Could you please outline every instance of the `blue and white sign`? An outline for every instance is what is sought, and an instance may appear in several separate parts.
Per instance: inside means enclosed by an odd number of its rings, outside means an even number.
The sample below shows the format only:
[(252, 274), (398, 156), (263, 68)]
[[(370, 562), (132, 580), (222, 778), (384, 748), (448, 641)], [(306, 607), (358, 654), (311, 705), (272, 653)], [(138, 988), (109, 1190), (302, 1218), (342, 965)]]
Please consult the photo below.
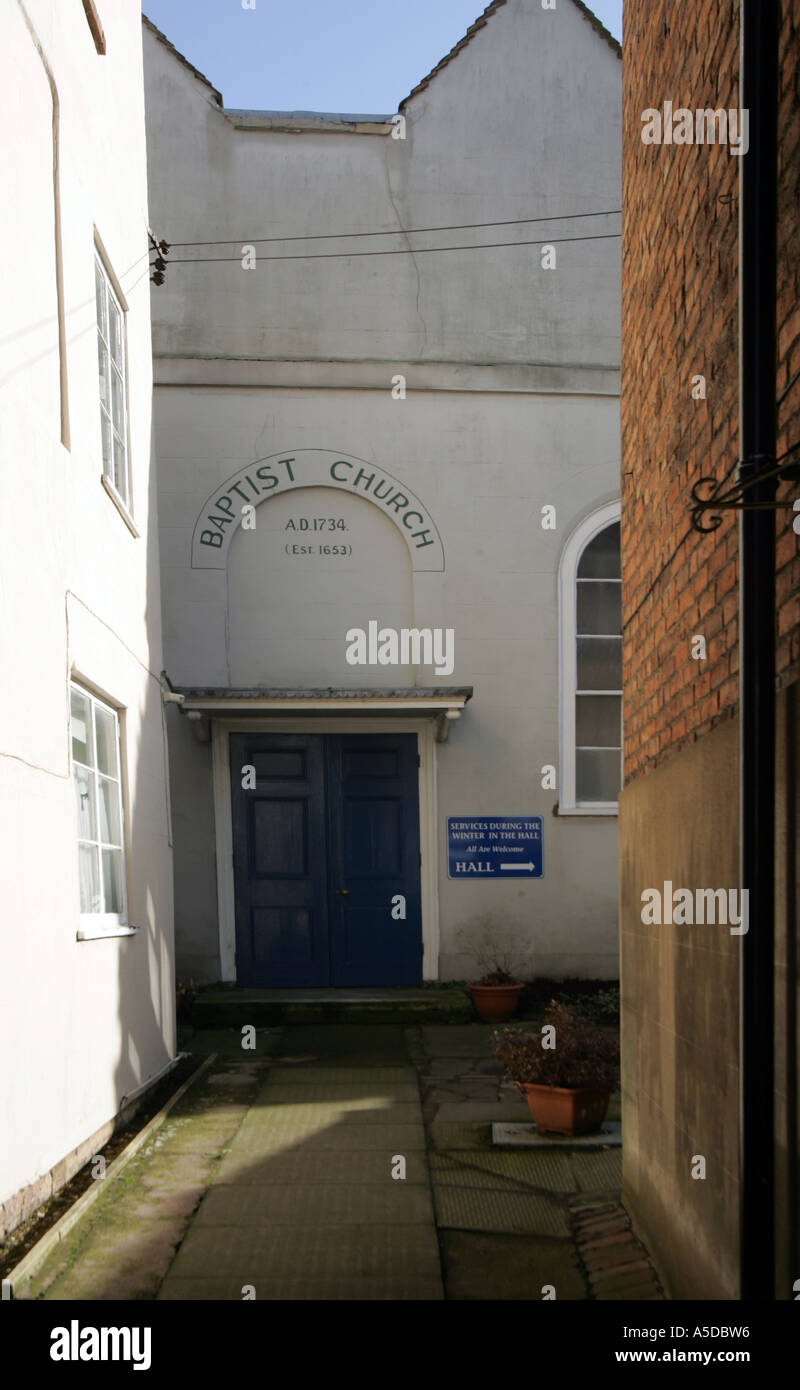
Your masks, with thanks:
[(449, 878), (472, 879), (493, 877), (500, 879), (523, 877), (542, 878), (542, 818), (538, 816), (526, 817), (508, 817), (448, 818), (448, 874)]

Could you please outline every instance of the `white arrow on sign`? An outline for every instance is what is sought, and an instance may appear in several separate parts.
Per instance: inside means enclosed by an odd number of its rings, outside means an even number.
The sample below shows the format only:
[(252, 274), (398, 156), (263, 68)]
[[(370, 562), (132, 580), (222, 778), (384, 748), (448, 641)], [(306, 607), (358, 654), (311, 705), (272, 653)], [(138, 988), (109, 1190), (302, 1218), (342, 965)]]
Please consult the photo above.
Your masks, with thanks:
[(521, 863), (501, 864), (499, 867), (501, 871), (506, 870), (512, 870), (527, 869), (533, 871), (535, 867), (534, 862), (528, 863)]

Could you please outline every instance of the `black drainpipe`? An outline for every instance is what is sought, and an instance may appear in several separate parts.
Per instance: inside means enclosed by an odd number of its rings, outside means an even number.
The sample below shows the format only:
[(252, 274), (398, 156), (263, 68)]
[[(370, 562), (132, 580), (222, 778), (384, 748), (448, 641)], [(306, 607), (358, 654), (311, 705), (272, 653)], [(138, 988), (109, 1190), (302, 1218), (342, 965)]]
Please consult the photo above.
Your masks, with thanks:
[[(740, 940), (740, 1298), (750, 1300), (775, 1299), (774, 1175), (774, 984), (775, 758), (775, 511), (768, 507), (740, 512), (740, 823), (741, 887), (749, 892), (749, 930)], [(749, 148), (740, 165), (739, 249), (740, 479), (750, 478), (774, 464), (776, 449), (776, 299), (778, 18), (779, 0), (740, 0), (740, 107), (749, 111)], [(747, 490), (751, 502), (769, 503), (775, 496), (775, 482), (764, 481)]]

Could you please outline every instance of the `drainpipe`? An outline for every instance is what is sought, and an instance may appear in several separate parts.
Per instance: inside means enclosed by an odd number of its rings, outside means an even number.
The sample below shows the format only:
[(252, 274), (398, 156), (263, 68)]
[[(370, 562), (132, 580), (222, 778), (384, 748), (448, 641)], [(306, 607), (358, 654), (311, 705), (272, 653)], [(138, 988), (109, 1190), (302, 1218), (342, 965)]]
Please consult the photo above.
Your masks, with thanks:
[[(741, 886), (749, 892), (749, 930), (741, 939), (740, 972), (740, 1298), (747, 1301), (775, 1299), (774, 1177), (774, 983), (775, 757), (775, 511), (768, 506), (740, 513), (739, 585), (740, 589), (740, 845)], [(776, 451), (776, 313), (778, 0), (740, 0), (740, 107), (749, 111), (749, 150), (739, 157), (739, 426), (740, 480), (749, 479), (773, 465)], [(775, 497), (775, 482), (764, 481), (748, 489), (750, 502), (769, 504)]]

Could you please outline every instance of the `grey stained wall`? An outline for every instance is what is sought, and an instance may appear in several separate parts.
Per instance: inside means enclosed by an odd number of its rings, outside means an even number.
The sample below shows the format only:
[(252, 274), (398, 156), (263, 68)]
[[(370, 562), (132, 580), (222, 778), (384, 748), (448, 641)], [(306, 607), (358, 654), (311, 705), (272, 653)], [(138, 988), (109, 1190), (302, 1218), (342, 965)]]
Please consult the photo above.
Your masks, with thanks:
[[(306, 247), (261, 245), (254, 239), (317, 232), (429, 227), (586, 212), (607, 214), (619, 207), (620, 64), (614, 49), (571, 2), (546, 12), (533, 0), (510, 0), (405, 107), (406, 140), (393, 139), (390, 126), (224, 112), (213, 91), (150, 28), (145, 31), (151, 217), (158, 234), (175, 243), (233, 238), (232, 244), (197, 253), (175, 245), (164, 286), (152, 292), (166, 667), (174, 685), (475, 685), (475, 697), (438, 756), (440, 975), (463, 976), (474, 968), (459, 949), (455, 932), (492, 915), (529, 936), (537, 974), (617, 976), (615, 819), (555, 816), (558, 792), (541, 790), (541, 766), (559, 763), (557, 566), (569, 533), (589, 512), (618, 495), (619, 242), (613, 238), (559, 243), (556, 270), (543, 270), (540, 246), (315, 261), (260, 259)], [(215, 877), (209, 755), (171, 716), (177, 941), (182, 971), (213, 979)], [(460, 815), (543, 815), (545, 878), (511, 883), (454, 883), (446, 878), (445, 818)], [(297, 484), (257, 498), (256, 529), (237, 531), (220, 569), (191, 562), (193, 532), (236, 473), (272, 456), (294, 458)], [(435, 679), (430, 669), (349, 668), (344, 659), (346, 632), (371, 618), (390, 626), (442, 626), (455, 630), (455, 670)], [(421, 504), (441, 539), (444, 565), (426, 571), (402, 516), (377, 500), (365, 480), (375, 470)], [(544, 228), (537, 224), (311, 246), (331, 250), (532, 241)], [(299, 524), (316, 516), (341, 522), (349, 554), (305, 555), (291, 550)], [(345, 487), (326, 486), (303, 467), (314, 449), (356, 462)], [(548, 239), (615, 232), (618, 217), (546, 223)], [(179, 264), (194, 253), (235, 257), (219, 266)], [(258, 265), (244, 271), (238, 253), (255, 243)], [(541, 508), (556, 506), (557, 530), (542, 530)], [(392, 380), (405, 377), (406, 399), (393, 399)]]
[[(738, 798), (738, 722), (734, 718), (625, 788), (620, 799), (620, 885), (624, 1163), (624, 1196), (646, 1236), (671, 1298), (685, 1299), (737, 1299), (739, 1275), (739, 1124), (737, 1008), (741, 940), (724, 925), (644, 925), (641, 920), (641, 892), (664, 885), (720, 887), (738, 883)], [(796, 941), (797, 864), (793, 838), (798, 814), (796, 764), (800, 721), (795, 686), (777, 696), (777, 795), (775, 1035), (776, 1063), (776, 1266), (778, 1297), (787, 1298), (795, 1276), (796, 1139), (792, 1119), (797, 1107), (798, 1076), (793, 1061), (799, 986)], [(706, 1179), (691, 1177), (695, 1155), (706, 1159)]]

